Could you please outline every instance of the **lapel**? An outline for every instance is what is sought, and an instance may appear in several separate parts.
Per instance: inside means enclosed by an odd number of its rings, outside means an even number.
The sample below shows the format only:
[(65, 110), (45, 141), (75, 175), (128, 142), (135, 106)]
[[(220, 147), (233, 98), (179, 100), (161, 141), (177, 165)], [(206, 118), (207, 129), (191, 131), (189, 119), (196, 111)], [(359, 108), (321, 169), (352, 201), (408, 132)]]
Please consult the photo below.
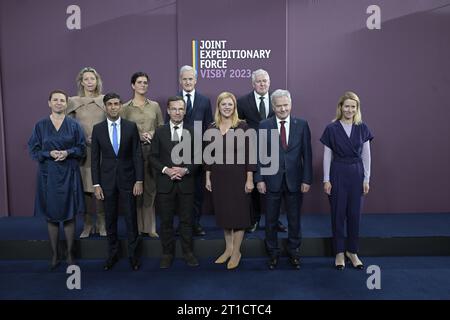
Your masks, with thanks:
[(354, 154), (358, 154), (358, 153), (353, 143), (352, 137), (353, 137), (356, 129), (354, 124), (352, 124), (351, 133), (350, 132), (350, 137), (348, 136), (340, 120), (337, 120), (338, 124), (337, 124), (340, 129), (339, 130), (340, 133), (342, 138), (341, 139), (350, 149)]
[(292, 117), (292, 114), (290, 117), (290, 118), (289, 138), (288, 139), (288, 147), (286, 151), (288, 151), (294, 146), (296, 141), (293, 140), (297, 137), (298, 137), (297, 130), (298, 132), (298, 123), (296, 119)]
[(269, 118), (275, 115), (273, 109), (271, 105), (271, 93), (269, 93), (269, 111), (268, 118)]
[(170, 122), (168, 123), (167, 123), (162, 131), (163, 136), (161, 137), (162, 139), (162, 141), (167, 141), (168, 145), (172, 145), (171, 146), (177, 144), (172, 141), (172, 138), (170, 126)]

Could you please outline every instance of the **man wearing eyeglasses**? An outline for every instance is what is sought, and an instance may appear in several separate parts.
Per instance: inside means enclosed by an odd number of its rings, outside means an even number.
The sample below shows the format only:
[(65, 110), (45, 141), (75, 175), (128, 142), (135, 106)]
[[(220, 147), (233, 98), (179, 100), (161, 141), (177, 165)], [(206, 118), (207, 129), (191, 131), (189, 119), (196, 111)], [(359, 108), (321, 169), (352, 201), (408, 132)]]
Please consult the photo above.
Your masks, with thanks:
[[(193, 252), (192, 233), (192, 212), (194, 204), (195, 176), (198, 166), (194, 164), (194, 141), (193, 129), (183, 121), (186, 111), (186, 103), (180, 95), (168, 99), (167, 106), (167, 112), (170, 119), (168, 123), (156, 129), (151, 145), (150, 162), (156, 173), (156, 211), (160, 216), (161, 221), (160, 234), (163, 254), (160, 263), (160, 269), (166, 269), (171, 266), (175, 255), (176, 243), (173, 221), (176, 212), (179, 216), (179, 231), (183, 256), (188, 266), (195, 267), (199, 265), (198, 261)], [(174, 148), (180, 147), (180, 145), (191, 150), (182, 150), (178, 159), (178, 152), (173, 152)], [(185, 160), (184, 155), (189, 154), (189, 158)]]

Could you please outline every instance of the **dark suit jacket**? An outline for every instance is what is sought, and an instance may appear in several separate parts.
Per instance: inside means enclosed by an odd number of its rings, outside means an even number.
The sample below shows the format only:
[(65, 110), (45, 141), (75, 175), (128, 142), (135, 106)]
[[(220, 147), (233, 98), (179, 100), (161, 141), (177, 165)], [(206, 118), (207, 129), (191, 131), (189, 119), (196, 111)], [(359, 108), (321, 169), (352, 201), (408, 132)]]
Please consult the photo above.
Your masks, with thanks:
[(91, 163), (93, 185), (100, 184), (103, 190), (113, 190), (116, 186), (127, 191), (132, 190), (136, 181), (143, 181), (144, 177), (143, 160), (139, 135), (137, 127), (135, 123), (121, 118), (121, 127), (119, 152), (117, 156), (114, 152), (109, 136), (107, 120), (99, 123), (94, 126), (92, 136), (92, 156)]
[[(262, 119), (259, 113), (259, 109), (257, 105), (255, 100), (254, 91), (253, 91), (248, 94), (239, 98), (237, 101), (237, 105), (239, 118), (246, 121), (250, 128), (257, 129)], [(274, 112), (270, 104), (269, 106), (269, 113), (267, 118), (274, 116)], [(269, 105), (270, 103), (270, 92), (269, 94)]]
[[(182, 193), (193, 193), (195, 188), (194, 183), (195, 185), (194, 175), (199, 166), (194, 164), (194, 138), (193, 129), (183, 122), (183, 130), (187, 130), (191, 136), (190, 146), (191, 150), (191, 156), (190, 163), (174, 164), (171, 157), (171, 153), (176, 143), (171, 140), (171, 135), (170, 124), (166, 124), (156, 129), (151, 145), (150, 160), (151, 165), (156, 171), (156, 187), (158, 193), (170, 193), (175, 183), (178, 183)], [(172, 166), (185, 167), (190, 171), (181, 180), (175, 181), (171, 180), (169, 176), (161, 172), (164, 167), (174, 167)], [(183, 131), (182, 139), (185, 139), (185, 134)]]
[[(213, 121), (213, 119), (211, 107), (211, 103), (209, 98), (199, 93), (198, 90), (195, 90), (195, 94), (193, 108), (190, 113), (185, 115), (184, 120), (183, 119), (185, 125), (194, 128), (194, 121), (202, 121), (202, 129), (203, 133)], [(166, 117), (165, 122), (168, 123), (170, 118), (166, 112)], [(176, 94), (179, 96), (183, 96), (183, 92), (181, 90)]]
[[(290, 120), (290, 127), (288, 143), (288, 147), (285, 151), (279, 141), (279, 150), (277, 150), (279, 157), (279, 165), (280, 169), (284, 166), (286, 174), (286, 183), (290, 192), (295, 192), (300, 190), (301, 183), (312, 184), (312, 155), (310, 130), (307, 122), (303, 119), (295, 118), (291, 115)], [(283, 175), (282, 170), (278, 170), (277, 174), (271, 175), (261, 175), (261, 168), (270, 166), (269, 164), (263, 166), (258, 160), (258, 170), (255, 176), (255, 182), (259, 182), (264, 181), (269, 192), (277, 192), (281, 191)], [(278, 130), (275, 116), (261, 122), (259, 126), (259, 130), (267, 130), (274, 129)], [(270, 131), (267, 135), (267, 148), (269, 154), (270, 152), (271, 140)]]

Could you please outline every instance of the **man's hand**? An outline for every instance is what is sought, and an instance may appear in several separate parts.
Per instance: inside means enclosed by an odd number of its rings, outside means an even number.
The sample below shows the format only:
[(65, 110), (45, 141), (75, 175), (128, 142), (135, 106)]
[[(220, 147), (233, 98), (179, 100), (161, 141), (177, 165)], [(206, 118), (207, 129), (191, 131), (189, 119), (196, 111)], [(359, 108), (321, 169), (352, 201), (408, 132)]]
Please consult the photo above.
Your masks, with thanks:
[(259, 192), (259, 193), (264, 194), (266, 193), (266, 186), (264, 181), (260, 182), (257, 183), (257, 188)]
[(134, 196), (138, 196), (143, 194), (143, 183), (141, 182), (135, 182), (133, 189), (133, 194)]
[(104, 200), (104, 196), (103, 191), (101, 187), (102, 186), (95, 186), (94, 189), (94, 191), (96, 199), (100, 200)]
[(307, 193), (310, 189), (310, 185), (305, 183), (302, 183), (301, 186), (301, 193)]

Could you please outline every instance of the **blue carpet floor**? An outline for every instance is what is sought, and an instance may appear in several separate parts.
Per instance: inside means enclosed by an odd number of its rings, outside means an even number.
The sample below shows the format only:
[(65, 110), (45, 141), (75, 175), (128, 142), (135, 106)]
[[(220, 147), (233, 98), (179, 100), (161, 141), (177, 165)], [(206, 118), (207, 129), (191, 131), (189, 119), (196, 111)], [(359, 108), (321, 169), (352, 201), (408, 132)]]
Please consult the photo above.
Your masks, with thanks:
[[(361, 237), (415, 237), (438, 236), (450, 236), (450, 213), (428, 213), (426, 214), (366, 214), (362, 216), (360, 230)], [(5, 218), (0, 218), (0, 240), (25, 240), (29, 239), (40, 240), (48, 240), (46, 223), (43, 217), (7, 217)], [(310, 238), (331, 237), (330, 215), (308, 215), (306, 214), (302, 216), (302, 229), (303, 237)], [(207, 232), (206, 239), (212, 239), (223, 238), (223, 232), (216, 227), (215, 217), (210, 215), (206, 215), (202, 217), (202, 224), (205, 228)], [(247, 235), (248, 238), (264, 238), (264, 216), (261, 227), (257, 232)], [(124, 220), (120, 216), (119, 223), (119, 235), (126, 235)], [(77, 235), (81, 234), (83, 222), (80, 215), (77, 220)], [(280, 219), (287, 226), (286, 216), (281, 214)]]
[(342, 272), (332, 268), (333, 258), (303, 258), (302, 270), (293, 270), (286, 259), (281, 259), (278, 270), (270, 271), (266, 268), (266, 259), (244, 258), (238, 270), (228, 271), (221, 265), (215, 265), (211, 259), (202, 259), (200, 267), (194, 269), (187, 267), (182, 260), (177, 259), (171, 269), (160, 271), (158, 259), (144, 259), (142, 267), (138, 272), (132, 272), (126, 260), (122, 260), (109, 272), (102, 271), (103, 260), (88, 260), (80, 261), (81, 275), (81, 290), (68, 290), (66, 286), (67, 275), (63, 264), (54, 272), (48, 271), (48, 262), (39, 260), (29, 261), (0, 261), (0, 299), (80, 299), (84, 300), (101, 299), (154, 299), (209, 300), (214, 299), (225, 300), (246, 299), (266, 300), (363, 299), (450, 299), (450, 257), (364, 257), (365, 265), (378, 265), (381, 269), (381, 290), (369, 290), (365, 284), (369, 275), (364, 271), (356, 270), (347, 266)]

